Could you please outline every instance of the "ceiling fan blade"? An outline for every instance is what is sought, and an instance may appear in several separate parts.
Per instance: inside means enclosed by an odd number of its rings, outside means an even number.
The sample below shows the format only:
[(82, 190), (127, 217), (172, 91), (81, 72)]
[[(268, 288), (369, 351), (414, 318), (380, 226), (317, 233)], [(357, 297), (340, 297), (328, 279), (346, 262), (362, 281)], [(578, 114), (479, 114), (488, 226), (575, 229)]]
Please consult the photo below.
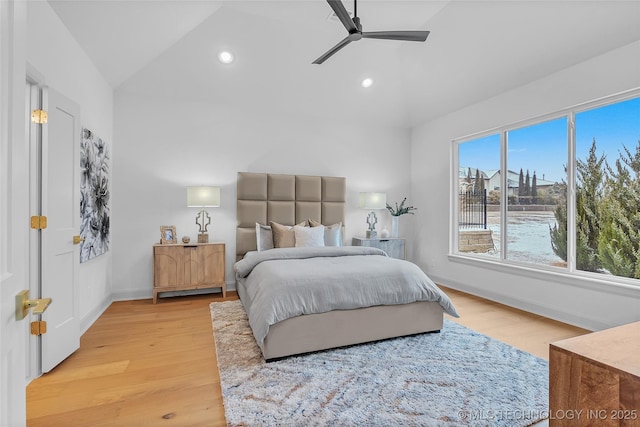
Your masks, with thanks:
[(358, 31), (354, 23), (346, 9), (340, 0), (327, 0), (327, 1), (334, 12), (339, 19), (347, 30), (349, 32)]
[(378, 32), (362, 32), (362, 38), (379, 39), (395, 40), (408, 41), (415, 41), (424, 42), (427, 38), (431, 31), (382, 31)]
[(321, 64), (341, 49), (351, 42), (351, 41), (348, 36), (347, 36), (332, 48), (313, 62), (313, 64)]

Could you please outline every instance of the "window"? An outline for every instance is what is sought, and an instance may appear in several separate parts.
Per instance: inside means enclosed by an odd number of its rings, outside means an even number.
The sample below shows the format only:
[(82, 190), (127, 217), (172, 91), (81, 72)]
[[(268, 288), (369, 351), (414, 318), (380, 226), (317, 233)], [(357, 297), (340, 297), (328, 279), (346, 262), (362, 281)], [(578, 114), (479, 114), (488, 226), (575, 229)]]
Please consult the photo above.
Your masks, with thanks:
[(557, 119), (519, 128), (506, 132), (507, 150), (507, 168), (509, 177), (507, 222), (506, 231), (508, 237), (505, 258), (509, 260), (556, 266), (566, 266), (566, 260), (556, 254), (553, 248), (550, 230), (557, 228), (555, 212), (559, 210), (566, 211), (566, 169), (568, 146), (567, 117)]
[[(454, 157), (457, 185), (457, 202), (452, 208), (457, 215), (453, 253), (480, 259), (491, 259), (510, 264), (526, 264), (530, 266), (602, 274), (640, 280), (640, 137), (640, 98), (635, 90), (633, 97), (618, 97), (581, 106), (541, 118), (502, 128), (471, 138), (454, 141)], [(575, 193), (568, 192), (568, 188), (575, 188)]]
[(499, 257), (501, 216), (500, 204), (500, 134), (495, 134), (469, 141), (459, 146), (458, 191), (458, 247), (461, 252), (470, 252), (493, 257)]
[(575, 115), (576, 131), (576, 210), (575, 215), (576, 269), (580, 270), (631, 278), (640, 279), (640, 264), (638, 258), (640, 251), (640, 98), (628, 100), (580, 112)]

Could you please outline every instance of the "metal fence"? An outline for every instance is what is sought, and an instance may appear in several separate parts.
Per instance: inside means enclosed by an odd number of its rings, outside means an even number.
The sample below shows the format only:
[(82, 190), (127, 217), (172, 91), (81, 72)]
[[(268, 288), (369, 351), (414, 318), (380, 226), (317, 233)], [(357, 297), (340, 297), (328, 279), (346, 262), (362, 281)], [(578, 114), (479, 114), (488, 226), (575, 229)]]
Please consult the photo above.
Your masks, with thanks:
[(478, 228), (487, 229), (487, 191), (485, 189), (478, 193), (471, 191), (459, 192), (459, 216), (458, 223), (460, 229)]

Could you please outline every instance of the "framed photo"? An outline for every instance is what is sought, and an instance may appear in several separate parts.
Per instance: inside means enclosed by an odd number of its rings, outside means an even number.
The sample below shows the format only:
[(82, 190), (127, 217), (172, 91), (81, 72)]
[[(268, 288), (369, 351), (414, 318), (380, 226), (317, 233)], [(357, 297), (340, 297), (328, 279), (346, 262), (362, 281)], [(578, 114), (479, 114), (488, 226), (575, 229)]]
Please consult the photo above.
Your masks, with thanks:
[(176, 227), (174, 226), (162, 226), (160, 227), (161, 235), (161, 244), (176, 244), (177, 242), (176, 231)]

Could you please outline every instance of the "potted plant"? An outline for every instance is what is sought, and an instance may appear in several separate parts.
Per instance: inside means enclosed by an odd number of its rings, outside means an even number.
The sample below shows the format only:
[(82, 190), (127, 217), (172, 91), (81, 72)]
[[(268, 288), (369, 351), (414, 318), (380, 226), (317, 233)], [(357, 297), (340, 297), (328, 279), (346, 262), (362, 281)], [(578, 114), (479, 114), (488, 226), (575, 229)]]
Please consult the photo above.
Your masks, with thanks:
[(388, 210), (392, 216), (392, 231), (391, 233), (392, 237), (398, 237), (398, 218), (402, 215), (409, 214), (413, 215), (414, 213), (411, 211), (418, 209), (412, 206), (404, 206), (407, 199), (406, 196), (399, 205), (396, 201), (395, 205), (395, 209), (387, 203), (386, 206)]

